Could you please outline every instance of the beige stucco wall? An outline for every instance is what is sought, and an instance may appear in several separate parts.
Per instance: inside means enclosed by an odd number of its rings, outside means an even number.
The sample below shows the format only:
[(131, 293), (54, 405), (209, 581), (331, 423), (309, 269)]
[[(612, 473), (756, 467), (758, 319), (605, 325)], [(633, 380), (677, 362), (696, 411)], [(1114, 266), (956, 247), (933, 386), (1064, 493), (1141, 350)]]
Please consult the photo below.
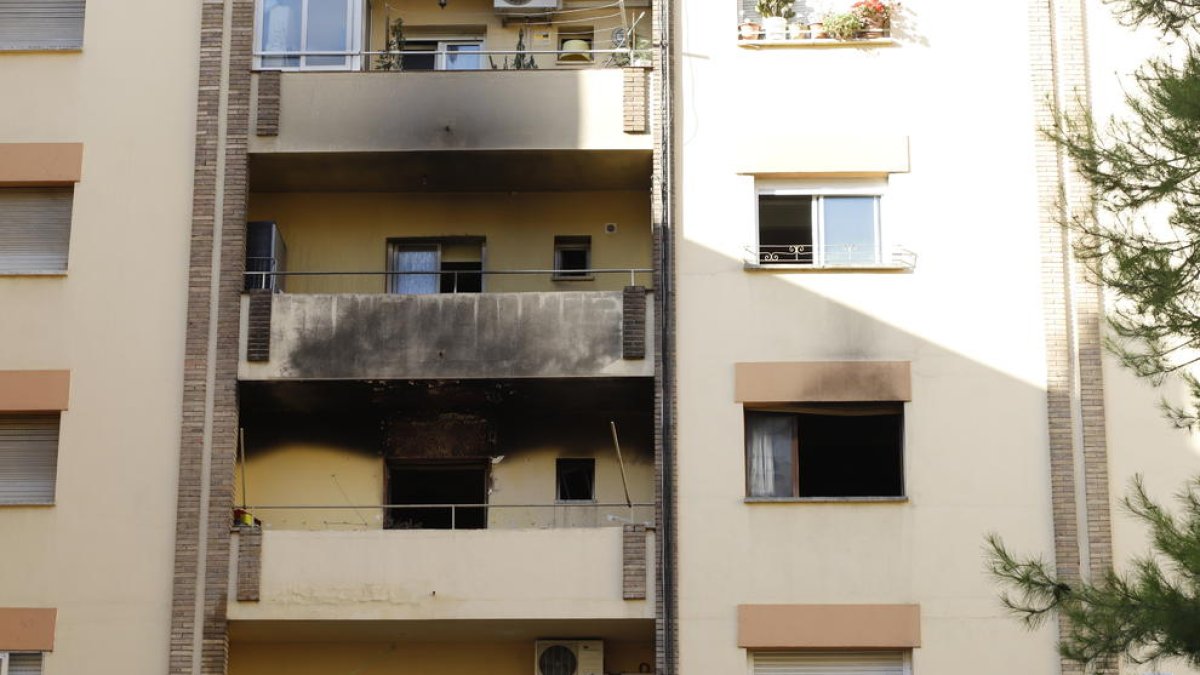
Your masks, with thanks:
[[(254, 193), (250, 199), (250, 220), (276, 220), (286, 243), (290, 271), (385, 271), (388, 237), (486, 236), (485, 270), (548, 270), (553, 268), (555, 235), (591, 235), (593, 269), (650, 269), (649, 199), (645, 192), (607, 192), (431, 194), (395, 193)], [(618, 290), (629, 283), (629, 274), (605, 274), (592, 281), (553, 282), (547, 275), (501, 275), (485, 277), (485, 291)], [(288, 292), (384, 292), (383, 277), (325, 277), (308, 279), (294, 277), (287, 280)], [(651, 285), (649, 274), (638, 274), (638, 284)], [(607, 223), (617, 224), (616, 233), (605, 233)]]
[[(503, 505), (546, 505), (538, 508), (498, 508), (489, 510), (489, 527), (500, 529), (616, 526), (631, 517), (631, 510), (626, 506), (602, 507), (556, 505), (555, 460), (560, 457), (596, 459), (596, 502), (603, 504), (625, 504), (625, 492), (607, 421), (596, 417), (583, 419), (576, 415), (570, 422), (536, 417), (505, 434), (497, 451), (500, 457), (491, 465), (489, 503)], [(267, 448), (256, 444), (253, 427), (249, 433), (245, 481), (249, 505), (274, 506), (326, 505), (331, 506), (369, 506), (386, 504), (384, 461), (379, 449), (351, 440), (342, 445), (290, 442), (271, 443)], [(347, 530), (382, 529), (383, 509), (265, 509), (254, 512), (268, 530)], [(649, 446), (648, 420), (617, 419), (631, 501), (642, 504), (654, 502), (652, 450)], [(653, 507), (632, 508), (632, 516), (638, 522), (653, 521)], [(241, 504), (241, 472), (239, 467), (236, 502)], [(609, 520), (610, 515), (624, 520)]]
[[(736, 607), (740, 604), (920, 604), (922, 646), (914, 651), (914, 674), (952, 675), (965, 667), (977, 675), (1058, 673), (1052, 630), (1027, 633), (1000, 608), (996, 587), (983, 571), (983, 537), (994, 530), (1020, 551), (1052, 552), (1038, 220), (1033, 179), (1033, 97), (1029, 74), (1027, 2), (979, 6), (924, 0), (905, 1), (898, 45), (876, 48), (744, 49), (735, 42), (736, 3), (688, 0), (682, 5), (678, 109), (681, 153), (678, 316), (681, 671), (697, 675), (747, 672), (746, 654), (736, 644)], [(734, 363), (816, 360), (912, 361), (912, 402), (905, 405), (906, 504), (746, 504), (742, 408), (734, 400)], [(891, 174), (883, 204), (884, 238), (918, 253), (913, 274), (749, 274), (742, 269), (743, 247), (755, 241), (754, 178), (736, 173), (744, 144), (777, 145), (774, 156), (793, 154), (799, 166), (824, 166), (809, 155), (812, 148), (843, 154), (856, 146), (804, 145), (804, 135), (908, 137), (909, 172)], [(982, 43), (975, 25), (1002, 26), (1003, 39)], [(839, 155), (828, 162), (849, 171), (849, 159)]]
[[(510, 642), (470, 642), (440, 643), (320, 643), (316, 644), (262, 643), (232, 643), (229, 675), (323, 675), (330, 673), (351, 672), (358, 675), (465, 675), (484, 672), (496, 675), (529, 675), (534, 665), (534, 645), (532, 641)], [(654, 663), (652, 644), (620, 641), (605, 641), (605, 673), (636, 673), (641, 663)]]
[[(228, 613), (231, 622), (310, 621), (605, 620), (645, 620), (654, 618), (655, 585), (652, 572), (647, 575), (647, 599), (623, 600), (622, 527), (500, 530), (284, 531), (271, 529), (263, 533), (260, 601), (230, 603)], [(653, 550), (654, 533), (646, 533), (648, 552)], [(654, 569), (652, 557), (647, 569)]]
[(0, 143), (83, 143), (82, 180), (75, 186), (68, 275), (60, 278), (0, 278), (0, 370), (71, 370), (69, 410), (62, 415), (55, 507), (0, 507), (0, 536), (6, 551), (22, 554), (0, 556), (0, 606), (58, 607), (56, 646), (44, 665), (47, 675), (74, 673), (161, 673), (166, 668), (172, 574), (187, 260), (190, 217), (200, 3), (126, 0), (88, 2), (82, 52), (0, 54)]

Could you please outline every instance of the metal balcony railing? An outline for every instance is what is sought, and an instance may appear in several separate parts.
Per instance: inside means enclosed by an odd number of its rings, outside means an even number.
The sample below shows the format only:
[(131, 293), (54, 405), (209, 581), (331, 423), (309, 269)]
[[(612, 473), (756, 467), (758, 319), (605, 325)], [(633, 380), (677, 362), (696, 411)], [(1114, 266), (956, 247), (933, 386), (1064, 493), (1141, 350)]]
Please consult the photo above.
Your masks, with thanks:
[(871, 244), (852, 244), (821, 246), (806, 244), (751, 245), (745, 248), (747, 265), (754, 267), (789, 266), (812, 267), (881, 268), (914, 269), (917, 255), (904, 247), (894, 246), (885, 249)]
[(425, 284), (430, 290), (424, 292), (442, 293), (479, 292), (483, 278), (490, 276), (547, 276), (554, 281), (582, 281), (609, 275), (628, 275), (629, 285), (651, 286), (653, 269), (645, 268), (514, 269), (506, 270), (450, 270), (428, 271), (287, 271), (277, 270), (274, 259), (248, 257), (246, 261), (245, 286), (246, 290), (261, 289), (276, 290), (283, 287), (281, 281), (290, 278), (353, 277), (375, 277), (384, 279), (389, 293), (406, 294), (421, 293), (410, 289), (398, 281), (402, 279), (412, 279), (417, 285)]
[(371, 521), (367, 516), (373, 512), (383, 511), (387, 516), (383, 529), (429, 529), (452, 530), (477, 529), (561, 529), (615, 527), (631, 524), (654, 526), (655, 504), (644, 502), (607, 503), (584, 501), (564, 501), (550, 504), (405, 504), (359, 505), (249, 505), (236, 510), (260, 517), (274, 512), (311, 510), (339, 514), (348, 520), (335, 521), (341, 525), (360, 525), (364, 528), (372, 528)]

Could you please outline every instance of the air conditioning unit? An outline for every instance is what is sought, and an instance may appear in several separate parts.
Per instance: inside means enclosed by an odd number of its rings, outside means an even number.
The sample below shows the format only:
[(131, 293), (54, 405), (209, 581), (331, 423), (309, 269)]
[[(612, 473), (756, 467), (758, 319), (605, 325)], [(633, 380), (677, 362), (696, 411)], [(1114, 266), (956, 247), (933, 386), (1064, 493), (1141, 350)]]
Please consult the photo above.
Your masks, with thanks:
[(535, 668), (534, 675), (604, 675), (603, 640), (537, 640), (535, 644)]
[(494, 0), (494, 8), (496, 13), (514, 13), (518, 14), (525, 13), (533, 14), (560, 10), (562, 7), (562, 0)]

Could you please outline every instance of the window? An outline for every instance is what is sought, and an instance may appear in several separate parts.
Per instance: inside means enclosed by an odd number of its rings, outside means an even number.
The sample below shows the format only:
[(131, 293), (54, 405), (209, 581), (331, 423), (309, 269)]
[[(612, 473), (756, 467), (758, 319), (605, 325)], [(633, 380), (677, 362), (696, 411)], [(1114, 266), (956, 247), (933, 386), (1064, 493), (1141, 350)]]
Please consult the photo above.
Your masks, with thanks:
[(556, 460), (556, 500), (560, 502), (575, 501), (595, 501), (595, 459), (567, 459), (561, 458)]
[(354, 0), (259, 0), (256, 67), (262, 69), (317, 70), (355, 70), (360, 68), (361, 57), (348, 53), (360, 51), (362, 29), (361, 2)]
[[(487, 464), (474, 462), (393, 461), (388, 464), (388, 503), (402, 507), (389, 509), (388, 524), (389, 529), (483, 529), (487, 527), (487, 508), (470, 506), (485, 504), (487, 499)], [(436, 505), (465, 505), (440, 507)]]
[(881, 195), (884, 185), (882, 181), (847, 181), (820, 185), (777, 184), (758, 187), (758, 243), (753, 250), (756, 264), (763, 265), (849, 266), (877, 266), (885, 263), (881, 234)]
[(85, 0), (0, 0), (0, 51), (71, 50), (82, 49)]
[(774, 499), (903, 497), (903, 426), (902, 403), (832, 404), (794, 405), (769, 409), (746, 409), (745, 414), (745, 437), (747, 464), (747, 495), (751, 498)]
[(752, 675), (911, 675), (910, 652), (785, 652), (754, 652)]
[(414, 39), (410, 38), (405, 40), (401, 65), (402, 70), (430, 71), (437, 70), (483, 70), (482, 54), (483, 42), (481, 38), (430, 38)]
[(0, 413), (0, 504), (16, 505), (31, 504), (53, 504), (55, 496), (56, 471), (60, 421), (60, 413)]
[(387, 287), (389, 293), (401, 294), (480, 293), (483, 287), (483, 239), (471, 237), (441, 239), (415, 238), (389, 240), (387, 268), (389, 273)]
[(567, 26), (560, 29), (558, 33), (558, 62), (566, 64), (587, 64), (593, 61), (592, 51), (595, 38), (595, 30), (589, 26)]
[(20, 274), (61, 273), (66, 271), (70, 234), (73, 197), (73, 188), (1, 188), (0, 193), (0, 274)]
[(0, 675), (40, 675), (43, 671), (43, 655), (39, 653), (10, 653), (0, 652)]
[(591, 236), (556, 236), (555, 240), (554, 261), (554, 280), (586, 280), (594, 278), (590, 274), (591, 264)]

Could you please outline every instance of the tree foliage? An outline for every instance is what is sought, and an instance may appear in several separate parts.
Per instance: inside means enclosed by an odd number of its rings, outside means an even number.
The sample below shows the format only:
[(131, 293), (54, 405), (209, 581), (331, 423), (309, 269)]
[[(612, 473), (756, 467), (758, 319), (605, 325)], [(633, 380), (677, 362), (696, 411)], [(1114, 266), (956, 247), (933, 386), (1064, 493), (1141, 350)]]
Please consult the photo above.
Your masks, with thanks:
[[(1170, 53), (1150, 59), (1139, 69), (1125, 98), (1128, 114), (1100, 123), (1085, 105), (1069, 112), (1057, 111), (1057, 127), (1045, 131), (1065, 152), (1090, 190), (1086, 207), (1071, 209), (1064, 224), (1074, 233), (1074, 253), (1111, 299), (1109, 348), (1131, 371), (1157, 385), (1178, 377), (1191, 392), (1190, 402), (1163, 402), (1170, 421), (1183, 429), (1199, 427), (1200, 382), (1191, 368), (1200, 361), (1200, 53), (1194, 41), (1200, 22), (1200, 0), (1109, 0), (1118, 17), (1129, 26), (1156, 28), (1171, 46)], [(1200, 668), (1200, 477), (1191, 481), (1179, 496), (1179, 517), (1149, 498), (1140, 479), (1136, 480), (1123, 506), (1150, 530), (1153, 552), (1129, 563), (1126, 573), (1111, 571), (1091, 581), (1064, 580), (1053, 566), (1040, 558), (1016, 558), (995, 534), (988, 539), (989, 570), (1008, 590), (1001, 596), (1005, 605), (1032, 628), (1057, 615), (1067, 619), (1058, 647), (1064, 657), (1091, 667), (1107, 667), (1120, 657), (1139, 663), (1163, 657), (1179, 657)]]
[(1059, 125), (1046, 131), (1074, 162), (1076, 169), (1092, 190), (1091, 207), (1074, 211), (1066, 224), (1076, 232), (1075, 255), (1109, 293), (1114, 305), (1108, 319), (1112, 331), (1106, 346), (1133, 372), (1159, 386), (1173, 376), (1185, 382), (1193, 400), (1188, 404), (1163, 402), (1169, 417), (1179, 427), (1195, 427), (1200, 420), (1194, 411), (1200, 396), (1200, 382), (1188, 369), (1200, 359), (1200, 53), (1193, 41), (1200, 14), (1200, 0), (1115, 0), (1111, 3), (1127, 22), (1154, 25), (1175, 43), (1177, 55), (1155, 57), (1142, 66), (1125, 98), (1129, 114), (1100, 124), (1086, 107), (1058, 115)]
[(994, 534), (988, 540), (990, 572), (1011, 589), (1002, 594), (1002, 603), (1032, 629), (1059, 612), (1069, 620), (1069, 629), (1060, 637), (1059, 650), (1064, 657), (1087, 665), (1101, 664), (1121, 656), (1138, 664), (1164, 657), (1180, 657), (1200, 668), (1200, 479), (1193, 480), (1178, 497), (1183, 515), (1175, 516), (1150, 498), (1139, 478), (1124, 501), (1125, 508), (1149, 528), (1155, 553), (1132, 561), (1128, 572), (1121, 574), (1111, 571), (1095, 583), (1066, 583), (1059, 579), (1052, 565), (1038, 558), (1018, 560)]

